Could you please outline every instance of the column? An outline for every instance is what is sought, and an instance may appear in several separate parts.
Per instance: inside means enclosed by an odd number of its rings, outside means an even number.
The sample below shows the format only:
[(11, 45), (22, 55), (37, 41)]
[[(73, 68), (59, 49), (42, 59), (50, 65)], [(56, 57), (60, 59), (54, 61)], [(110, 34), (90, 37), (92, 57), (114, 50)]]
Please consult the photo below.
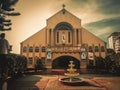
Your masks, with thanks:
[(54, 46), (54, 40), (55, 42), (54, 38), (55, 40), (54, 35), (54, 31), (55, 30), (51, 29), (51, 46)]
[(81, 45), (81, 31), (82, 30), (78, 29), (78, 41), (79, 39), (78, 44)]
[(35, 63), (35, 52), (36, 54), (35, 49), (35, 44), (33, 44), (33, 53), (32, 58), (33, 56), (33, 62), (32, 66), (34, 67)]
[(73, 38), (74, 36), (73, 41), (73, 45), (76, 46), (76, 29), (74, 29), (74, 31), (73, 36), (74, 34)]
[(80, 30), (80, 43), (82, 46), (82, 27)]
[(101, 56), (101, 47), (100, 42), (98, 46), (99, 52), (99, 56)]
[(49, 29), (46, 29), (46, 43), (49, 44)]

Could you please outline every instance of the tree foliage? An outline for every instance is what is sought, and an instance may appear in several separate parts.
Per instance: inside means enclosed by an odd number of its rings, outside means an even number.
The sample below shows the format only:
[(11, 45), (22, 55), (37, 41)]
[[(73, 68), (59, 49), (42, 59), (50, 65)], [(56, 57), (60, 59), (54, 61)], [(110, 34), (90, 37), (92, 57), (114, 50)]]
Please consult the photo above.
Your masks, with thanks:
[(120, 74), (120, 53), (115, 54), (111, 55), (110, 55), (106, 57), (106, 68), (109, 72), (113, 73)]
[(101, 57), (95, 57), (96, 69), (105, 69), (105, 59)]
[(109, 48), (107, 50), (107, 56), (116, 54), (114, 50)]
[(18, 54), (8, 54), (7, 57), (8, 64), (7, 62), (8, 68), (8, 74), (9, 76), (13, 76), (17, 73), (21, 73), (25, 71), (27, 67), (27, 58), (24, 56), (22, 56)]
[(13, 6), (19, 1), (17, 0), (0, 0), (0, 30), (3, 31), (11, 30), (10, 24), (11, 26), (11, 23), (12, 25), (11, 20), (6, 19), (7, 17), (5, 16), (17, 16), (21, 14), (19, 12), (15, 12), (15, 10)]
[(46, 70), (45, 66), (42, 62), (41, 59), (39, 59), (36, 61), (35, 68), (36, 72), (38, 70)]

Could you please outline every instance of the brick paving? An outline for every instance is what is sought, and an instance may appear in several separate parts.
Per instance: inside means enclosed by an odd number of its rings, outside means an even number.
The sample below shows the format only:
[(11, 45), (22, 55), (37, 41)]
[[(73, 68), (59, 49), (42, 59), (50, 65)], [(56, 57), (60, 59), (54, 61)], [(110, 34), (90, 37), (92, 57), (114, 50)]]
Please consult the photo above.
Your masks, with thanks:
[(64, 85), (59, 82), (58, 81), (59, 78), (64, 77), (63, 75), (27, 75), (23, 77), (17, 79), (13, 81), (11, 81), (10, 86), (9, 85), (8, 90), (120, 90), (120, 77), (116, 77), (106, 76), (108, 77), (101, 75), (103, 76), (99, 75), (83, 74), (81, 75), (80, 76), (80, 77), (89, 78), (103, 86), (104, 87), (99, 88), (101, 87), (87, 86), (70, 86)]

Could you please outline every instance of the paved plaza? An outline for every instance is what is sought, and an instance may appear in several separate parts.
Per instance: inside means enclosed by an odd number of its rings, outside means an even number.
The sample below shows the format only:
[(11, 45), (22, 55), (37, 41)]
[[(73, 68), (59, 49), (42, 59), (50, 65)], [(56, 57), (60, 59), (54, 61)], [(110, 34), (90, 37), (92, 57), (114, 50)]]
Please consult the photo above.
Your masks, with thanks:
[[(16, 79), (13, 81), (9, 81), (9, 83), (8, 90), (120, 90), (120, 77), (99, 75), (91, 74), (83, 74), (77, 77), (82, 78), (84, 78), (89, 80), (91, 84), (92, 85), (86, 86), (72, 86), (64, 85), (58, 81), (58, 79), (66, 76), (63, 75), (25, 75), (20, 78)], [(95, 83), (99, 85), (103, 87), (100, 87), (94, 86), (94, 82)]]

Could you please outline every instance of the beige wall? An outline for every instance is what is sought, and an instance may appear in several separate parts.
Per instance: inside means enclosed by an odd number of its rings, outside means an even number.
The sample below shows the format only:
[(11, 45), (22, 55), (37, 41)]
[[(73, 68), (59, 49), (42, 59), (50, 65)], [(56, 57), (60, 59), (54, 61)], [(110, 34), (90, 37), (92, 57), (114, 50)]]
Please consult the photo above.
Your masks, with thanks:
[(47, 20), (47, 28), (55, 28), (56, 25), (61, 22), (69, 22), (73, 27), (74, 28), (80, 28), (81, 26), (81, 20), (72, 14), (67, 11), (66, 10), (64, 15), (62, 11), (61, 9), (61, 11), (57, 13), (48, 19)]
[(33, 35), (27, 39), (22, 42), (24, 45), (29, 45), (27, 44), (31, 45), (35, 45), (33, 44), (40, 45), (44, 46), (46, 41), (46, 28), (43, 28), (43, 29)]
[[(36, 56), (40, 58), (45, 57), (46, 59), (46, 52), (41, 52), (42, 46), (45, 46), (46, 50), (48, 48), (48, 44), (49, 45), (53, 47), (55, 47), (59, 50), (57, 50), (57, 54), (56, 52), (52, 52), (52, 60), (53, 60), (61, 56), (65, 56), (65, 55), (74, 57), (74, 58), (78, 59), (81, 63), (81, 67), (85, 68), (88, 62), (81, 62), (80, 47), (81, 49), (82, 45), (85, 45), (85, 47), (87, 50), (89, 46), (106, 46), (105, 42), (103, 41), (93, 34), (89, 32), (85, 28), (81, 27), (81, 20), (67, 11), (66, 10), (64, 15), (62, 10), (60, 11), (48, 19), (47, 20), (47, 26), (38, 32), (22, 42), (21, 43), (21, 54), (27, 56), (29, 59), (29, 57), (33, 57), (33, 65), (32, 63), (31, 67), (34, 67), (35, 61), (35, 59), (34, 59)], [(72, 27), (71, 34), (71, 43), (66, 42), (65, 45), (66, 46), (70, 45), (69, 46), (74, 48), (79, 47), (79, 49), (71, 51), (75, 53), (70, 53), (69, 50), (63, 50), (61, 54), (60, 51), (57, 47), (57, 45), (61, 47), (63, 47), (62, 42), (61, 40), (59, 44), (56, 44), (56, 38), (55, 33), (58, 31), (60, 32), (60, 41), (62, 35), (61, 35), (63, 31), (62, 30), (54, 30), (57, 24), (62, 23), (60, 22), (65, 22), (69, 23)], [(38, 46), (40, 49), (40, 51), (36, 53), (35, 51), (31, 52), (31, 53), (27, 51), (26, 53), (22, 52), (22, 49), (25, 45), (28, 49), (31, 45), (34, 49), (35, 46)], [(106, 52), (92, 52), (95, 54), (93, 55), (105, 57), (106, 56)], [(47, 62), (45, 58), (46, 66), (52, 67), (51, 66), (52, 62)], [(64, 31), (65, 33), (66, 38), (68, 41), (68, 29)], [(76, 33), (77, 31), (78, 29), (78, 34)], [(87, 53), (88, 55), (88, 52)]]

